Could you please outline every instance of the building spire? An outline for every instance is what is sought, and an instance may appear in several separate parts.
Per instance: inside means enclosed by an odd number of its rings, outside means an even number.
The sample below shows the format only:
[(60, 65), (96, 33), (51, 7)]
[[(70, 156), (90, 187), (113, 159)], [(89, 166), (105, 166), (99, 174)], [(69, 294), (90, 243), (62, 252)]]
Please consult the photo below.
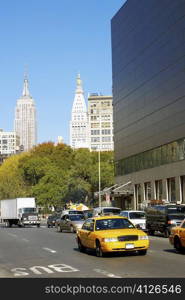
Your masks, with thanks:
[(83, 93), (82, 82), (81, 78), (80, 77), (80, 73), (78, 73), (76, 82), (77, 84), (76, 93)]
[(27, 72), (25, 69), (24, 78), (23, 92), (22, 95), (25, 96), (30, 96), (29, 90), (28, 77)]

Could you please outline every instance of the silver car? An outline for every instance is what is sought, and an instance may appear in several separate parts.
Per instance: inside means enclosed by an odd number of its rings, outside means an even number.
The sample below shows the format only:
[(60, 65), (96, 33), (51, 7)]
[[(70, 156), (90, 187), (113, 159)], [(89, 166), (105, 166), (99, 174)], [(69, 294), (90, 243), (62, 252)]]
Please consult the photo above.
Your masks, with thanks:
[(82, 226), (85, 220), (84, 221), (84, 216), (81, 214), (73, 214), (75, 215), (69, 214), (71, 215), (66, 215), (62, 216), (60, 222), (57, 222), (57, 231), (59, 232), (63, 232), (61, 231), (66, 230), (74, 233), (75, 231), (76, 233), (79, 228), (80, 230)]

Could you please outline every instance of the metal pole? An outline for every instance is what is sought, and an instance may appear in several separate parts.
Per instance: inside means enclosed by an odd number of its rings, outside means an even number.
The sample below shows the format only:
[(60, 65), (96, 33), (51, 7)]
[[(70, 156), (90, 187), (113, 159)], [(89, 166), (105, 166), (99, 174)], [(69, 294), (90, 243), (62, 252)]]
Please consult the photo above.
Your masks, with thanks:
[(99, 207), (101, 207), (101, 175), (100, 160), (100, 148), (98, 152), (98, 157), (99, 171)]

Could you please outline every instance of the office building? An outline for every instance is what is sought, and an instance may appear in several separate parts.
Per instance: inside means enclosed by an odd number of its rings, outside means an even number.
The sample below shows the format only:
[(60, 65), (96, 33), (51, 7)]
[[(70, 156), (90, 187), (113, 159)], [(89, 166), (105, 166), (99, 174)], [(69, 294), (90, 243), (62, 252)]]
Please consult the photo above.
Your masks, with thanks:
[(89, 94), (88, 99), (88, 108), (89, 130), (89, 140), (90, 144), (89, 146), (90, 150), (110, 151), (114, 149), (113, 132), (113, 113), (112, 100), (112, 96), (107, 96), (101, 95), (97, 93), (92, 93), (94, 94)]
[(15, 132), (6, 132), (1, 129), (0, 130), (0, 162), (2, 163), (3, 160), (7, 157), (13, 155), (17, 153), (19, 153), (20, 149), (19, 147), (20, 145), (20, 140), (18, 136), (17, 136)]
[(14, 130), (16, 133), (20, 138), (20, 144), (22, 148), (26, 151), (30, 150), (32, 147), (36, 145), (37, 141), (37, 130), (36, 113), (36, 109), (34, 100), (31, 96), (29, 90), (28, 84), (28, 80), (27, 76), (25, 76), (24, 81), (23, 92), (21, 98), (17, 100), (17, 104), (16, 106), (15, 113)]
[(159, 1), (153, 0), (128, 0), (111, 20), (112, 42), (113, 99), (114, 113), (114, 136), (116, 181), (118, 185), (113, 191), (118, 204), (123, 208), (141, 209), (152, 203), (185, 203), (185, 0), (176, 1), (172, 0), (163, 0)]
[(74, 99), (72, 109), (70, 125), (70, 146), (75, 149), (82, 148), (89, 148), (88, 126), (87, 109), (85, 101), (84, 94), (82, 86), (82, 81), (80, 77), (80, 74), (78, 74), (76, 83), (77, 85)]

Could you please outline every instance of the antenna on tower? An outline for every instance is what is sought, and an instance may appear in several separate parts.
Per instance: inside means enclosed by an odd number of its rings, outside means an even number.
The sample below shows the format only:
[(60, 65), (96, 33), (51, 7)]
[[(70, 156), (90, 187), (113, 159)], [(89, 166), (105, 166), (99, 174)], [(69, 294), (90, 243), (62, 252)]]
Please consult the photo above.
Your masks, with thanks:
[(24, 66), (24, 79), (28, 79), (28, 65), (26, 63)]
[(26, 64), (24, 67), (24, 82), (23, 91), (22, 95), (25, 96), (30, 96), (29, 92), (28, 83), (28, 67)]

